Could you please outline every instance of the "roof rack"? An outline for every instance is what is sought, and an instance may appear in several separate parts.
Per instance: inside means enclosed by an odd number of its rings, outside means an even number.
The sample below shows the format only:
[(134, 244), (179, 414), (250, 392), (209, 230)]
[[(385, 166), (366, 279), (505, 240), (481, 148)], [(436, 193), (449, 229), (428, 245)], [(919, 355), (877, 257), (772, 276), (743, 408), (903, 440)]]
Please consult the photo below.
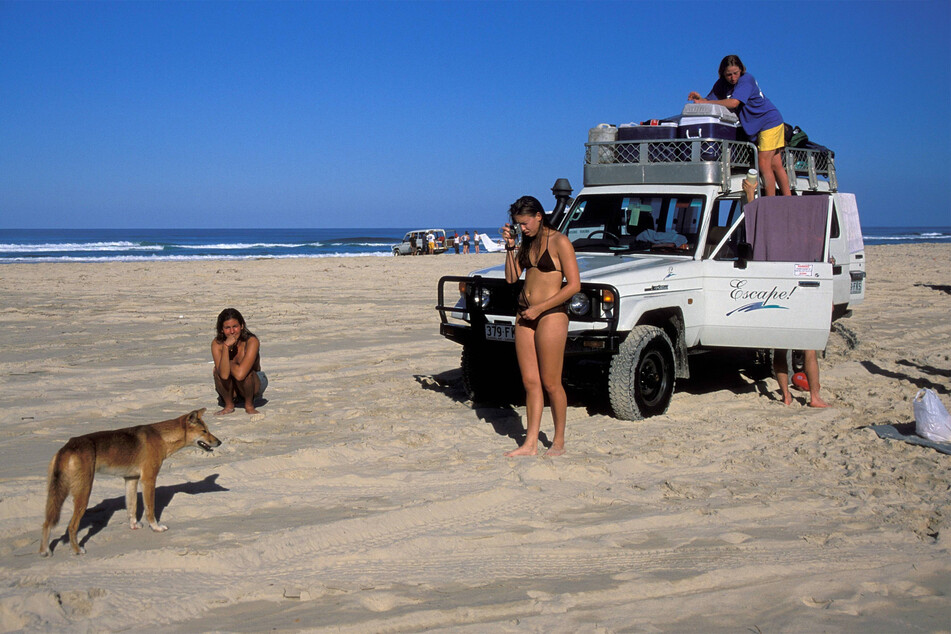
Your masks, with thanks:
[[(753, 143), (719, 139), (690, 139), (635, 141), (602, 141), (585, 143), (584, 185), (673, 184), (719, 185), (723, 192), (731, 191), (731, 177), (745, 175), (749, 169), (758, 167), (758, 151)], [(817, 150), (798, 148), (784, 148), (782, 156), (792, 188), (818, 190), (821, 177), (831, 192), (837, 189), (833, 152), (829, 150)], [(807, 181), (798, 187), (801, 176)]]

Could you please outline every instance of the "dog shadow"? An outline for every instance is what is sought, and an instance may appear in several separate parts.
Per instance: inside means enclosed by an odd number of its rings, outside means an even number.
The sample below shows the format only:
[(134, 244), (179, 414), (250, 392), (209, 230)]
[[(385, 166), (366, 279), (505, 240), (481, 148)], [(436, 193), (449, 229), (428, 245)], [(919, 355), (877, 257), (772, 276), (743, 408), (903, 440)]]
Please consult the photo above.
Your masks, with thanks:
[[(80, 533), (88, 527), (89, 530), (78, 543), (84, 548), (87, 542), (106, 527), (114, 514), (118, 512), (125, 512), (125, 496), (106, 499), (95, 506), (87, 508), (76, 532)], [(192, 495), (215, 492), (223, 492), (229, 490), (216, 483), (219, 474), (212, 474), (200, 481), (183, 483), (174, 485), (157, 486), (155, 490), (155, 511), (156, 519), (160, 521), (162, 512), (168, 505), (176, 494), (181, 493)], [(137, 520), (141, 520), (144, 515), (144, 508), (140, 482), (137, 504)], [(53, 552), (60, 543), (69, 543), (68, 533), (64, 532), (62, 536), (52, 542), (50, 547)], [(65, 520), (69, 517), (65, 512), (69, 507), (68, 500), (64, 509)]]

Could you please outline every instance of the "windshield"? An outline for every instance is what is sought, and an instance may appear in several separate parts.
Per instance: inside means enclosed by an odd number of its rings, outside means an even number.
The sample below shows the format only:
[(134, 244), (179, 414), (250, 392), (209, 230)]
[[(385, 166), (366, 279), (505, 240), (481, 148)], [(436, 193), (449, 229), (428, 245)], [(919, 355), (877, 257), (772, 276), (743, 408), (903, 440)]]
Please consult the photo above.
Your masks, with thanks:
[(577, 252), (592, 251), (619, 253), (659, 253), (691, 255), (695, 252), (705, 201), (705, 196), (682, 194), (631, 195), (621, 194), (598, 194), (577, 199), (567, 215), (562, 230), (572, 242)]

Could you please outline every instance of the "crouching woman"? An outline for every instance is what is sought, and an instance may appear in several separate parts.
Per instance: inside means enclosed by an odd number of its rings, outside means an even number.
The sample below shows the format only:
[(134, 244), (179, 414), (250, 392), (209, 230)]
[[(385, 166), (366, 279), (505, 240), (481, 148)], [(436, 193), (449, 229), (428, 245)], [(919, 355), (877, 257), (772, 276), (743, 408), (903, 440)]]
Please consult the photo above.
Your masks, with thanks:
[(260, 356), (260, 341), (246, 326), (244, 318), (239, 311), (233, 308), (227, 308), (218, 315), (216, 326), (216, 336), (211, 345), (211, 350), (214, 364), (213, 377), (220, 404), (224, 407), (216, 415), (230, 414), (235, 410), (235, 400), (241, 399), (247, 414), (257, 414), (254, 404), (255, 399), (260, 398), (267, 386), (267, 376), (261, 371)]

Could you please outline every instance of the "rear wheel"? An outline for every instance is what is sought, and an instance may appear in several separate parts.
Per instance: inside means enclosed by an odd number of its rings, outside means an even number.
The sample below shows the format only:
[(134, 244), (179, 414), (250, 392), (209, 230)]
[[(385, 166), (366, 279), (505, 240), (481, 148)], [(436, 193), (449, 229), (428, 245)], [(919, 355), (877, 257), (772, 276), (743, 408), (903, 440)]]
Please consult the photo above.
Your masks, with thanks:
[(621, 346), (619, 351), (612, 360), (609, 373), (609, 394), (612, 408), (618, 419), (637, 420), (665, 413), (674, 391), (675, 371), (674, 350), (669, 338), (663, 330), (654, 326), (641, 325), (634, 328)]

